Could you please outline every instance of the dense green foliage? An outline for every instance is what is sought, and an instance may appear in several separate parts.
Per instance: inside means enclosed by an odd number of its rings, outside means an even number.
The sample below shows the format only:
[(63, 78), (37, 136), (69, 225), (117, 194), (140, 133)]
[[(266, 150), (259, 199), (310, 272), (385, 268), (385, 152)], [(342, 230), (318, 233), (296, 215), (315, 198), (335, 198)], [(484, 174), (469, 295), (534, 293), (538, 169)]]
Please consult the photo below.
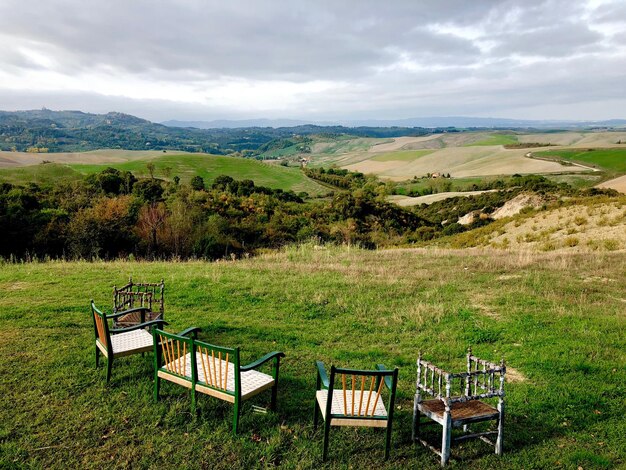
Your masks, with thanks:
[[(626, 298), (626, 260), (623, 253), (536, 254), (495, 251), (366, 250), (308, 246), (232, 262), (55, 262), (0, 265), (0, 468), (130, 468), (247, 469), (256, 468), (321, 469), (322, 431), (314, 432), (312, 424), (315, 390), (315, 359), (341, 367), (372, 368), (377, 362), (400, 370), (390, 461), (383, 463), (384, 433), (376, 429), (332, 428), (328, 468), (438, 469), (439, 461), (431, 452), (410, 442), (417, 353), (447, 370), (463, 371), (467, 346), (490, 361), (507, 360), (504, 455), (498, 459), (491, 447), (477, 440), (454, 446), (451, 468), (494, 469), (623, 468), (626, 463), (626, 421), (623, 416), (626, 378), (626, 320), (621, 299)], [(267, 406), (269, 391), (244, 405), (240, 435), (232, 437), (232, 405), (204, 395), (198, 397), (199, 417), (192, 416), (189, 391), (173, 384), (162, 384), (160, 403), (152, 401), (152, 354), (120, 358), (114, 365), (112, 384), (106, 386), (104, 368), (94, 369), (94, 328), (89, 315), (89, 298), (109, 312), (112, 285), (124, 284), (130, 274), (136, 281), (165, 279), (167, 330), (176, 332), (193, 325), (201, 327), (200, 340), (241, 349), (244, 364), (274, 349), (286, 352), (279, 377), (278, 412), (255, 413), (251, 405)], [(424, 427), (425, 438), (435, 445), (440, 441), (440, 426)]]
[(330, 201), (304, 202), (307, 194), (255, 185), (252, 180), (237, 180), (225, 175), (215, 178), (209, 189), (200, 175), (193, 178), (190, 185), (164, 181), (154, 177), (138, 180), (128, 171), (107, 168), (101, 172), (91, 175), (84, 180), (43, 186), (34, 185), (18, 186), (2, 183), (0, 190), (0, 257), (34, 257), (103, 258), (108, 259), (130, 255), (142, 257), (197, 257), (213, 259), (253, 252), (260, 248), (275, 247), (316, 237), (321, 240), (374, 246), (393, 243), (429, 223), (412, 213), (384, 201), (369, 188), (338, 194)]
[[(350, 172), (349, 170), (336, 168), (305, 168), (303, 170), (304, 174), (310, 178), (342, 189), (356, 189), (364, 186), (368, 180), (363, 173), (357, 172)], [(371, 176), (368, 181), (372, 181)]]

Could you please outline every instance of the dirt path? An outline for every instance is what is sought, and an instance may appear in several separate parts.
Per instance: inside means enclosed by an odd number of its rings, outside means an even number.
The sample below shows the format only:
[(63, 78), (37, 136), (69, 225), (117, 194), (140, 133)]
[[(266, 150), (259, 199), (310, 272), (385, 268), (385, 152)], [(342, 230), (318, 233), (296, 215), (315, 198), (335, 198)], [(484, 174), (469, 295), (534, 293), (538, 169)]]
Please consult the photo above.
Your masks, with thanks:
[(493, 192), (498, 190), (484, 190), (480, 191), (452, 192), (445, 192), (417, 197), (413, 197), (397, 195), (391, 196), (388, 198), (390, 202), (393, 202), (400, 206), (405, 207), (413, 206), (421, 204), (429, 204), (450, 198), (462, 196), (466, 197), (480, 194), (488, 192)]

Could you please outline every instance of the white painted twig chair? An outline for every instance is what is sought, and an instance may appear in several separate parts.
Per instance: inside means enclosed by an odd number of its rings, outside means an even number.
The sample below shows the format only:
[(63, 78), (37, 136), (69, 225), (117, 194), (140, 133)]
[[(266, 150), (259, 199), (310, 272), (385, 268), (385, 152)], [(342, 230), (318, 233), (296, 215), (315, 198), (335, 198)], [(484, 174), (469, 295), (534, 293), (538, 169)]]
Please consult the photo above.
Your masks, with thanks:
[(110, 381), (112, 365), (115, 358), (146, 352), (152, 350), (153, 346), (153, 339), (151, 333), (146, 330), (153, 326), (158, 326), (162, 327), (168, 323), (163, 320), (155, 320), (138, 324), (131, 327), (120, 329), (110, 329), (109, 324), (109, 320), (114, 320), (120, 316), (127, 314), (127, 311), (111, 315), (107, 315), (97, 308), (93, 300), (91, 300), (91, 308), (94, 325), (95, 343), (95, 351), (96, 369), (99, 365), (99, 358), (100, 354), (107, 358), (107, 383)]
[[(196, 391), (234, 404), (233, 433), (237, 435), (241, 408), (241, 402), (253, 397), (266, 390), (271, 389), (270, 409), (274, 410), (276, 406), (280, 358), (285, 357), (283, 352), (272, 352), (245, 366), (240, 365), (240, 348), (228, 348), (209, 344), (195, 339), (200, 328), (192, 327), (179, 334), (172, 334), (156, 328), (152, 330), (155, 363), (154, 400), (159, 401), (160, 379), (166, 380), (190, 389), (192, 412), (196, 411)], [(274, 361), (271, 375), (254, 370), (270, 360)]]
[[(320, 411), (324, 422), (323, 461), (327, 458), (330, 429), (331, 426), (357, 426), (386, 428), (385, 461), (389, 457), (394, 406), (398, 374), (398, 369), (389, 370), (383, 365), (377, 365), (375, 370), (363, 370), (336, 368), (331, 365), (330, 378), (327, 374), (324, 365), (321, 361), (317, 361), (317, 374), (316, 401), (314, 415), (314, 429), (316, 429)], [(387, 407), (385, 407), (383, 395), (383, 385), (389, 390), (389, 397)], [(340, 378), (341, 388), (334, 389), (337, 384), (336, 378)]]
[[(441, 457), (441, 466), (446, 465), (450, 457), (451, 441), (457, 442), (472, 438), (478, 438), (495, 447), (495, 454), (502, 455), (503, 449), (504, 385), (506, 368), (503, 360), (498, 365), (474, 356), (469, 348), (467, 356), (467, 372), (449, 373), (422, 359), (420, 353), (417, 362), (417, 378), (413, 420), (413, 440), (419, 442)], [(421, 415), (424, 415), (443, 427), (441, 450), (429, 444), (419, 436), (420, 424), (428, 424), (432, 422), (420, 423)], [(497, 421), (497, 430), (473, 433), (468, 429), (469, 424), (492, 420)], [(462, 427), (466, 433), (451, 440), (452, 427)], [(496, 407), (485, 402), (486, 399), (497, 399)], [(424, 400), (424, 393), (434, 398)], [(494, 443), (488, 436), (497, 436)]]

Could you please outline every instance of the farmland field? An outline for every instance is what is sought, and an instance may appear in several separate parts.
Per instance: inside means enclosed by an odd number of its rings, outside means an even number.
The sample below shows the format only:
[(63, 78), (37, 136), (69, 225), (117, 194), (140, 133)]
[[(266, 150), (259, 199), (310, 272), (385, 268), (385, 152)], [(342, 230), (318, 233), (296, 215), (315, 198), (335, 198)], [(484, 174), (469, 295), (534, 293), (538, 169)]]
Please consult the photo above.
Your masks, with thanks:
[(610, 171), (622, 173), (626, 172), (626, 148), (599, 149), (563, 149), (538, 152), (533, 152), (533, 154), (539, 157), (543, 157), (554, 158), (591, 165)]
[[(476, 354), (491, 360), (507, 360), (506, 408), (504, 456), (500, 459), (481, 441), (454, 446), (452, 468), (617, 468), (626, 465), (626, 423), (623, 418), (626, 376), (625, 302), (626, 259), (622, 252), (563, 253), (487, 250), (414, 250), (363, 251), (356, 249), (306, 246), (235, 262), (55, 262), (0, 265), (0, 467), (75, 468), (129, 467), (250, 468), (279, 465), (285, 468), (320, 468), (322, 432), (313, 433), (312, 416), (315, 381), (314, 359), (341, 366), (371, 367), (378, 362), (401, 370), (390, 462), (383, 463), (384, 434), (370, 429), (332, 428), (328, 466), (363, 468), (439, 468), (435, 455), (409, 442), (417, 351), (444, 368), (463, 369), (465, 348), (472, 345)], [(123, 283), (130, 274), (136, 280), (166, 279), (166, 317), (173, 332), (194, 325), (202, 328), (201, 338), (217, 344), (241, 346), (244, 363), (274, 349), (287, 353), (281, 372), (277, 413), (255, 414), (246, 402), (239, 436), (231, 436), (232, 406), (205, 396), (198, 397), (200, 416), (191, 416), (189, 391), (170, 383), (163, 384), (161, 403), (152, 402), (152, 354), (119, 359), (114, 363), (112, 385), (105, 385), (105, 370), (94, 368), (93, 326), (87, 309), (90, 297), (106, 309), (111, 304), (111, 285)], [(426, 438), (436, 444), (439, 429), (427, 427)], [(265, 406), (270, 397), (261, 395), (251, 403)]]
[[(156, 177), (170, 179), (177, 174), (183, 181), (189, 181), (193, 176), (200, 175), (209, 185), (218, 175), (229, 175), (236, 179), (251, 179), (258, 185), (298, 192), (305, 191), (312, 195), (326, 193), (328, 189), (303, 175), (299, 169), (267, 164), (254, 160), (234, 157), (189, 153), (133, 152), (111, 151), (100, 151), (75, 154), (34, 154), (40, 161), (44, 159), (59, 163), (47, 164), (32, 164), (28, 166), (13, 166), (6, 168), (0, 168), (0, 182), (4, 181), (23, 184), (30, 181), (36, 182), (53, 181), (60, 177), (67, 178), (77, 178), (84, 175), (101, 171), (107, 167), (112, 166), (118, 169), (131, 171), (137, 176), (145, 177), (149, 175), (147, 164), (154, 163)], [(33, 154), (19, 154), (25, 158), (33, 159)]]

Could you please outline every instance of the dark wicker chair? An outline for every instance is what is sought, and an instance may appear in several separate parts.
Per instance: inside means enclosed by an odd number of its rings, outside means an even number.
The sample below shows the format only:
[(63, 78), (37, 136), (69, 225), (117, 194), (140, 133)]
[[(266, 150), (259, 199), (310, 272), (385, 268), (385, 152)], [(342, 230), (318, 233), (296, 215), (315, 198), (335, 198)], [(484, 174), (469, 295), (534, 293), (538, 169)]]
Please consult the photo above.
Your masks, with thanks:
[(131, 276), (128, 283), (120, 288), (114, 286), (113, 291), (114, 295), (113, 308), (113, 313), (116, 314), (123, 311), (130, 310), (133, 311), (125, 315), (120, 315), (114, 319), (114, 328), (121, 328), (130, 327), (147, 321), (160, 320), (164, 320), (164, 282), (163, 278), (159, 283), (134, 283)]

